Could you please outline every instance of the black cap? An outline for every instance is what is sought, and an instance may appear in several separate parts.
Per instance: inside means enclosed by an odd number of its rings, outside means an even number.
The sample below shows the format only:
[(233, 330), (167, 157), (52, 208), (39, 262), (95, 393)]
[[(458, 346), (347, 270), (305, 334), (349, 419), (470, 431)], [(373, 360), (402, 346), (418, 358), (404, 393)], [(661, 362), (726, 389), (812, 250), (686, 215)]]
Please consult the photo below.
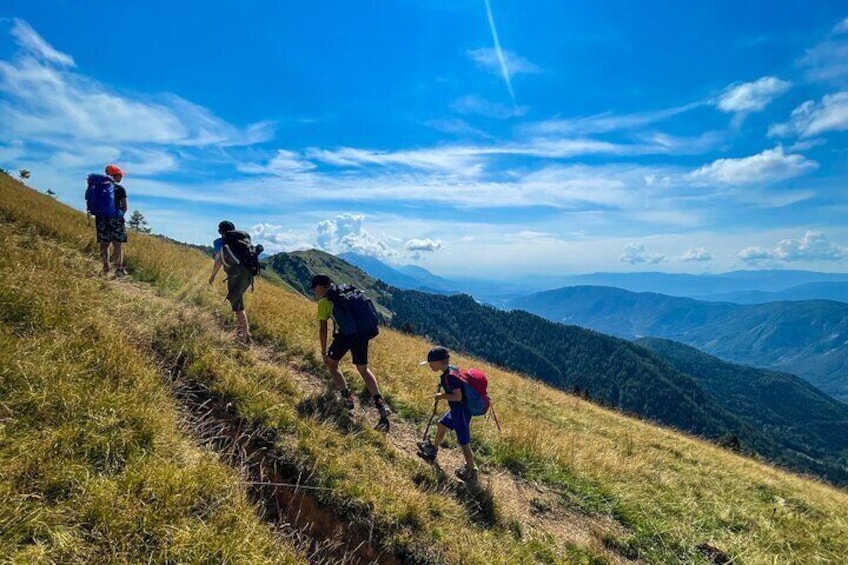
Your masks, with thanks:
[(418, 364), (422, 365), (427, 364), (432, 362), (448, 360), (450, 358), (450, 354), (448, 349), (444, 347), (440, 346), (436, 346), (431, 349), (428, 353), (426, 362), (425, 360)]
[(329, 276), (321, 274), (317, 275), (313, 276), (310, 288), (313, 289), (317, 286), (323, 286), (328, 287), (333, 283)]
[(226, 232), (233, 231), (235, 230), (235, 225), (231, 221), (225, 220), (218, 223), (218, 232), (222, 234)]

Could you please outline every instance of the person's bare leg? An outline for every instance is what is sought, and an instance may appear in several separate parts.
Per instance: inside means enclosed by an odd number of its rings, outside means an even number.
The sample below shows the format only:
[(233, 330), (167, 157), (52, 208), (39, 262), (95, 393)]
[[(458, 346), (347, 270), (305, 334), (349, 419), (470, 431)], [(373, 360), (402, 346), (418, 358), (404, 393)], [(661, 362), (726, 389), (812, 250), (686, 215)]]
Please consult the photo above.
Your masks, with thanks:
[(440, 422), (437, 426), (437, 431), (433, 443), (435, 447), (440, 447), (443, 441), (448, 430), (448, 428), (442, 424)]
[(110, 272), (110, 243), (106, 242), (107, 243), (100, 243), (100, 251), (101, 257), (103, 264), (103, 272)]
[(342, 391), (347, 390), (347, 384), (344, 375), (338, 370), (339, 362), (328, 357), (326, 359), (326, 365), (333, 379), (336, 386)]
[(122, 242), (114, 242), (113, 245), (114, 256), (116, 271), (119, 270), (124, 269), (124, 259), (123, 246)]
[(237, 332), (241, 339), (247, 342), (251, 342), (251, 337), (248, 320), (245, 310), (235, 312), (237, 327)]
[(464, 457), (465, 459), (467, 469), (474, 469), (475, 465), (473, 453), (471, 448), (470, 443), (465, 445), (461, 446)]
[(369, 369), (367, 365), (355, 365), (358, 371), (362, 377), (372, 397), (374, 396), (381, 395), (379, 385), (373, 372)]

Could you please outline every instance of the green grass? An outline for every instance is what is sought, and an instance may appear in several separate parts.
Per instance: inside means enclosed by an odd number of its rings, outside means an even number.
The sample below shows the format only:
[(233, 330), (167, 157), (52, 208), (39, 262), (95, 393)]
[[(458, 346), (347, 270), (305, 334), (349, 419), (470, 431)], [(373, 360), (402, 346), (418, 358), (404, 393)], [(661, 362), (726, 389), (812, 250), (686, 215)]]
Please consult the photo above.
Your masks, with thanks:
[[(143, 541), (148, 530), (164, 536), (167, 552), (182, 548), (183, 535), (173, 542), (173, 527), (204, 540), (200, 524), (223, 532), (235, 524), (253, 524), (263, 555), (287, 555), (244, 502), (243, 486), (213, 458), (180, 435), (180, 427), (161, 372), (179, 369), (183, 378), (203, 385), (216, 398), (231, 405), (234, 418), (277, 433), (274, 449), (309, 485), (330, 490), (315, 491), (325, 516), (370, 529), (379, 548), (419, 561), (479, 563), (603, 563), (630, 559), (655, 563), (707, 563), (694, 547), (707, 542), (731, 554), (738, 563), (838, 563), (848, 552), (848, 497), (844, 491), (777, 470), (683, 435), (637, 421), (475, 360), (459, 357), (459, 364), (487, 369), (504, 433), (498, 434), (486, 420), (474, 420), (475, 445), (488, 472), (478, 502), (494, 501), (483, 517), (460, 487), (440, 478), (395, 441), (370, 430), (346, 427), (324, 413), (303, 409), (318, 402), (300, 383), (326, 376), (318, 361), (314, 303), (261, 280), (247, 302), (253, 325), (272, 357), (234, 348), (220, 329), (233, 327), (220, 290), (205, 284), (212, 261), (199, 252), (133, 233), (128, 251), (130, 269), (147, 287), (98, 280), (91, 233), (82, 215), (15, 184), (0, 188), (0, 215), (16, 224), (5, 232), (1, 292), (5, 331), (3, 373), (2, 424), (3, 498), (17, 501), (0, 509), (0, 516), (20, 515), (49, 542), (54, 561), (63, 539), (83, 539), (94, 513), (81, 515), (78, 510), (99, 499), (78, 486), (113, 481), (116, 485), (107, 490), (136, 518), (99, 532), (108, 547), (127, 547), (117, 561), (163, 549)], [(384, 329), (373, 345), (373, 366), (397, 415), (411, 426), (408, 442), (421, 431), (432, 407), (433, 375), (416, 365), (429, 343)], [(196, 473), (205, 459), (233, 482), (210, 499), (189, 486), (215, 472), (181, 479), (165, 469)], [(129, 478), (150, 467), (150, 458), (162, 465), (153, 500)], [(51, 461), (45, 480), (26, 483), (34, 463), (25, 464), (29, 453)], [(2, 528), (2, 548), (17, 552), (40, 546)], [(69, 378), (52, 378), (49, 394), (28, 377), (41, 372), (43, 382), (67, 359)], [(95, 357), (104, 336), (120, 335), (121, 353)], [(109, 312), (92, 312), (93, 296), (103, 290), (116, 296)], [(216, 502), (229, 496), (241, 501), (240, 521)], [(32, 421), (26, 433), (15, 428), (15, 446), (5, 439), (18, 421)], [(63, 521), (42, 519), (59, 500)], [(3, 415), (7, 394), (14, 399), (15, 417)], [(95, 403), (76, 421), (81, 402)], [(13, 512), (22, 503), (35, 505), (31, 512)], [(205, 558), (192, 555), (172, 560), (195, 562)], [(161, 562), (172, 559), (168, 553), (154, 553)], [(82, 375), (100, 375), (88, 386)], [(199, 467), (182, 467), (183, 457)], [(208, 545), (205, 556), (221, 550)], [(146, 519), (145, 506), (157, 509)], [(34, 350), (27, 357), (24, 341)], [(62, 427), (68, 417), (77, 424)]]

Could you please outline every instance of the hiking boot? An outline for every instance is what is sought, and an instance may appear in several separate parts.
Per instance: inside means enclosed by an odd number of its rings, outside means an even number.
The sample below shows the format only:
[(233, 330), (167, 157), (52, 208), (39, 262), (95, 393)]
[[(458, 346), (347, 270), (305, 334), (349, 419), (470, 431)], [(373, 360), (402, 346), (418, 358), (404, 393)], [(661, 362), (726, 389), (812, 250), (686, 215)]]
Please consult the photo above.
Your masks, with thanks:
[(388, 432), (390, 429), (390, 422), (387, 416), (381, 414), (381, 417), (377, 424), (374, 427), (375, 430), (383, 432)]
[(348, 410), (353, 410), (355, 406), (355, 401), (353, 393), (349, 389), (345, 389), (340, 393), (342, 401), (344, 407)]
[(125, 268), (121, 266), (122, 267), (116, 267), (115, 272), (115, 276), (118, 277), (122, 277), (127, 276), (127, 272)]
[(470, 468), (466, 465), (456, 470), (455, 474), (458, 478), (464, 482), (472, 482), (476, 480), (477, 476), (478, 469), (476, 467)]
[(417, 446), (418, 448), (417, 455), (426, 461), (430, 463), (435, 462), (438, 452), (438, 447), (432, 444), (429, 440), (418, 442)]
[(236, 331), (236, 341), (242, 345), (249, 346), (253, 344), (253, 341), (250, 335), (242, 331)]

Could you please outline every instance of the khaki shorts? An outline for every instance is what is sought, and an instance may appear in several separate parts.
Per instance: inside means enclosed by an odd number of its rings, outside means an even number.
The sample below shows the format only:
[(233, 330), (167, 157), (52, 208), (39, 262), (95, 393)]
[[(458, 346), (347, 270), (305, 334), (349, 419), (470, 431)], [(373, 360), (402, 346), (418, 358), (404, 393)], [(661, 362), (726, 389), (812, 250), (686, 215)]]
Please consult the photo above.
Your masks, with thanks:
[(233, 312), (244, 311), (244, 306), (243, 297), (248, 288), (252, 286), (253, 278), (247, 270), (240, 266), (235, 266), (231, 272), (227, 272), (227, 279), (228, 293), (226, 298), (231, 304)]

